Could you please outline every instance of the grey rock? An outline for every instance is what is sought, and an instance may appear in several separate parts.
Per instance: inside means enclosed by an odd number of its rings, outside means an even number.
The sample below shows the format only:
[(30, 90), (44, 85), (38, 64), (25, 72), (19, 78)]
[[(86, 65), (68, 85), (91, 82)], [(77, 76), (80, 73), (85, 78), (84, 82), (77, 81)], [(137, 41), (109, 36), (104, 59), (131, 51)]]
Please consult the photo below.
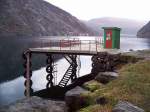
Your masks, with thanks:
[(117, 105), (115, 107), (112, 112), (144, 112), (144, 110), (128, 102), (123, 101), (119, 101)]
[(90, 93), (90, 92), (78, 86), (77, 87), (69, 91), (65, 94), (65, 98), (66, 104), (68, 108), (68, 110), (69, 112), (73, 112), (81, 108), (86, 105), (86, 98), (83, 97), (82, 94), (89, 93)]
[(90, 92), (86, 90), (78, 86), (76, 87), (73, 89), (72, 89), (65, 94), (65, 96), (79, 96), (83, 93), (87, 93)]
[(16, 102), (7, 106), (0, 108), (0, 112), (66, 112), (65, 109), (66, 111), (66, 107), (65, 102), (61, 101), (56, 101), (48, 100), (37, 97), (33, 96), (35, 97), (28, 98), (30, 99), (24, 98), (26, 99), (19, 100)]
[(111, 81), (117, 78), (118, 77), (118, 73), (114, 72), (99, 72), (97, 76), (96, 75), (95, 80), (101, 83), (106, 84)]

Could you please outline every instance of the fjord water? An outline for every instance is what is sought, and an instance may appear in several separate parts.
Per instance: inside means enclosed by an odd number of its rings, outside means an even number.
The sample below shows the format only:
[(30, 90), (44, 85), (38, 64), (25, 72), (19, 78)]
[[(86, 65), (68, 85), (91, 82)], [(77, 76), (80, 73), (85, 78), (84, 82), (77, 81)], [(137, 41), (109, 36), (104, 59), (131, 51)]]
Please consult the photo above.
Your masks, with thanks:
[[(1, 41), (2, 43), (0, 47), (0, 51), (2, 52), (2, 50), (4, 53), (2, 57), (1, 55), (1, 59), (0, 64), (1, 69), (5, 67), (6, 67), (6, 70), (7, 74), (3, 74), (4, 70), (1, 74), (1, 76), (3, 79), (0, 84), (0, 106), (8, 104), (17, 100), (24, 97), (24, 80), (25, 80), (22, 75), (23, 71), (21, 70), (23, 69), (18, 67), (23, 63), (21, 60), (21, 56), (24, 49), (25, 49), (30, 46), (28, 44), (28, 46), (23, 43), (30, 44), (31, 44), (32, 41), (38, 41), (38, 39), (36, 38), (27, 38), (29, 39), (23, 38), (18, 40), (17, 38), (13, 44), (10, 42), (10, 38), (8, 38), (9, 40), (4, 39), (6, 40)], [(121, 50), (125, 51), (129, 51), (131, 49), (135, 50), (150, 49), (150, 40), (148, 39), (139, 38), (133, 37), (130, 38), (126, 37), (121, 37)], [(38, 70), (33, 71), (32, 82), (33, 80), (33, 86), (32, 86), (35, 91), (46, 88), (45, 87), (47, 82), (46, 79), (47, 72), (46, 74), (45, 68), (43, 63), (45, 63), (45, 60), (41, 59), (43, 60), (37, 60), (40, 61), (42, 63), (40, 66), (35, 68)], [(91, 56), (80, 56), (81, 66), (80, 72), (80, 76), (90, 73), (91, 69)], [(62, 58), (56, 61), (57, 67), (57, 72), (58, 70), (57, 77), (57, 83), (58, 83), (69, 66), (68, 62), (64, 59)], [(94, 37), (79, 37), (80, 39), (87, 40), (92, 40), (96, 38)], [(35, 60), (40, 59), (37, 56)], [(16, 59), (16, 61), (15, 62), (11, 62), (14, 60), (13, 59)], [(6, 54), (3, 50), (5, 49), (6, 51), (7, 49)], [(42, 66), (44, 66), (39, 69), (38, 69), (41, 66)], [(37, 64), (36, 62), (33, 66)], [(18, 57), (20, 60), (17, 60)], [(15, 58), (11, 58), (14, 57), (16, 57)], [(11, 64), (14, 63), (15, 63), (16, 64)], [(5, 59), (6, 57), (6, 60), (4, 60)], [(15, 77), (12, 76), (14, 75)], [(14, 73), (13, 71), (14, 69)]]

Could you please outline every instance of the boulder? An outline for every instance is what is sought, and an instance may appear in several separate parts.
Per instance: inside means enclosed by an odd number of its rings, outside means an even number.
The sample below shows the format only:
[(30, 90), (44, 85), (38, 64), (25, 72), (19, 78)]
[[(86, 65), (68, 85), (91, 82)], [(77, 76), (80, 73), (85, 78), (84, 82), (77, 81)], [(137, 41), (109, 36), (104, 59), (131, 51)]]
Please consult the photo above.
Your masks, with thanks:
[(144, 110), (128, 102), (123, 101), (119, 101), (119, 102), (112, 111), (113, 112), (144, 112)]
[(117, 78), (118, 77), (118, 73), (114, 72), (99, 72), (97, 76), (96, 75), (95, 80), (101, 83), (106, 84), (111, 81)]
[(33, 96), (35, 97), (28, 98), (28, 99), (26, 98), (18, 101), (14, 103), (4, 107), (0, 108), (0, 112), (66, 112), (65, 109), (66, 111), (65, 107), (66, 108), (65, 102), (61, 101), (56, 101), (48, 100), (37, 97)]
[(73, 89), (69, 91), (65, 94), (65, 98), (66, 104), (68, 108), (68, 112), (73, 112), (85, 106), (86, 104), (86, 99), (83, 95), (83, 94), (87, 94), (90, 92), (78, 86)]

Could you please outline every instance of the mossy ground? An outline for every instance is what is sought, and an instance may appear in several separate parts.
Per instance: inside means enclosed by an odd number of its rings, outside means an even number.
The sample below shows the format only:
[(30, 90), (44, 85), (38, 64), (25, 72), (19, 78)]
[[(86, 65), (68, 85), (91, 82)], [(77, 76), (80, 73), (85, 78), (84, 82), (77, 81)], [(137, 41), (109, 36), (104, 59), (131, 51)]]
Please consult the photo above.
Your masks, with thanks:
[[(128, 64), (122, 67), (119, 71), (119, 77), (106, 85), (103, 85), (95, 81), (91, 81), (83, 85), (84, 87), (92, 92), (93, 93), (89, 94), (83, 95), (87, 97), (87, 101), (90, 106), (84, 108), (79, 111), (82, 112), (111, 112), (111, 111), (113, 107), (119, 100), (126, 101), (130, 102), (142, 108), (147, 112), (150, 112), (150, 60), (142, 60), (134, 64)], [(102, 105), (96, 104), (96, 98), (98, 97), (105, 97), (108, 101), (109, 102), (105, 105)]]

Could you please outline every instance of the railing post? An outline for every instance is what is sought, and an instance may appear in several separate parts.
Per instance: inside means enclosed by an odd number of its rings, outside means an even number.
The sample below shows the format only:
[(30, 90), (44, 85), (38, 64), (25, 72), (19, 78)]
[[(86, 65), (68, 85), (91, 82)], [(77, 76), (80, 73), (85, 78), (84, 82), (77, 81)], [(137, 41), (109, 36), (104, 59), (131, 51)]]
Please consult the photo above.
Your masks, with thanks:
[(60, 39), (59, 43), (60, 47), (60, 52), (61, 50), (61, 44), (62, 44)]
[(91, 51), (91, 41), (89, 39), (89, 51)]
[(42, 38), (42, 48), (44, 48), (44, 40)]
[(97, 40), (96, 42), (96, 53), (97, 51)]
[(69, 40), (70, 48), (71, 51), (71, 40)]
[(41, 42), (41, 49), (42, 47), (42, 38), (40, 44)]
[(80, 52), (81, 50), (81, 39), (80, 41)]
[(49, 42), (49, 46), (51, 49), (51, 39)]

